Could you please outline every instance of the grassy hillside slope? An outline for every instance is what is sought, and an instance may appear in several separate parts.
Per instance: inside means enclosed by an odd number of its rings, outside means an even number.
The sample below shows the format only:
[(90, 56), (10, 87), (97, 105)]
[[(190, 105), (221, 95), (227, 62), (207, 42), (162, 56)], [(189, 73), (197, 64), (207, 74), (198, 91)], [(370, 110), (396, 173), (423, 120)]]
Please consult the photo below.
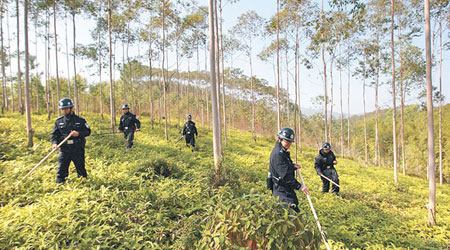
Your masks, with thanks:
[[(67, 184), (55, 185), (56, 154), (18, 187), (13, 185), (42, 158), (50, 151), (50, 137), (53, 121), (47, 121), (44, 116), (34, 116), (35, 146), (31, 149), (26, 149), (25, 118), (18, 115), (7, 115), (0, 120), (0, 248), (24, 247), (29, 248), (131, 248), (164, 249), (230, 249), (234, 246), (276, 249), (315, 249), (320, 239), (306, 199), (302, 194), (298, 194), (302, 213), (296, 216), (284, 210), (272, 199), (265, 187), (269, 156), (274, 144), (273, 138), (259, 138), (256, 144), (252, 143), (251, 134), (233, 130), (225, 151), (225, 167), (220, 184), (214, 181), (211, 132), (204, 128), (199, 129), (199, 151), (192, 152), (184, 147), (182, 142), (175, 144), (178, 135), (175, 127), (170, 128), (170, 142), (165, 142), (163, 129), (150, 129), (148, 118), (143, 120), (142, 132), (136, 134), (135, 147), (125, 155), (122, 135), (88, 137), (86, 163), (89, 179), (77, 179), (72, 164)], [(450, 249), (450, 185), (437, 186), (437, 226), (430, 228), (426, 226), (427, 216), (428, 183), (423, 178), (399, 176), (399, 185), (394, 185), (392, 169), (365, 168), (363, 163), (339, 158), (338, 172), (340, 176), (342, 198), (320, 194), (321, 183), (312, 166), (317, 150), (307, 149), (298, 156), (303, 168), (302, 172), (309, 188), (321, 223), (334, 249), (406, 249)], [(101, 121), (96, 115), (87, 115), (87, 119), (94, 133), (107, 131), (107, 120)]]

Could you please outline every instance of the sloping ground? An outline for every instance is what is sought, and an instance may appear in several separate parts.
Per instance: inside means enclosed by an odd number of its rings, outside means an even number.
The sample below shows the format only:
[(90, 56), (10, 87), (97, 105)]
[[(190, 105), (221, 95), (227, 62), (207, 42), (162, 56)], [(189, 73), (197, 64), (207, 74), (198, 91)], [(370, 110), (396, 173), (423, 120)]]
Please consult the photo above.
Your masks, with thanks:
[[(214, 182), (211, 133), (200, 127), (199, 151), (192, 152), (183, 146), (183, 142), (175, 143), (178, 137), (176, 128), (170, 127), (170, 142), (163, 141), (163, 129), (150, 129), (149, 120), (143, 119), (143, 132), (137, 133), (135, 147), (125, 155), (122, 135), (88, 137), (87, 158), (88, 179), (77, 179), (72, 165), (68, 182), (62, 186), (54, 185), (57, 160), (55, 155), (20, 185), (13, 185), (44, 156), (50, 151), (49, 135), (53, 122), (45, 120), (45, 116), (34, 116), (35, 146), (30, 150), (26, 149), (25, 118), (17, 115), (8, 115), (0, 120), (0, 248), (24, 247), (29, 248), (113, 248), (180, 249), (230, 249), (238, 246), (256, 249), (317, 249), (320, 239), (305, 197), (298, 193), (302, 213), (297, 216), (287, 212), (274, 202), (265, 186), (269, 156), (274, 143), (273, 138), (259, 138), (255, 145), (250, 134), (233, 130), (225, 151), (225, 166), (220, 183)], [(366, 168), (358, 162), (338, 159), (342, 198), (320, 194), (321, 183), (313, 168), (316, 151), (308, 149), (298, 156), (303, 168), (302, 172), (312, 195), (314, 205), (327, 235), (335, 249), (353, 248), (376, 249), (393, 248), (450, 249), (450, 186), (437, 186), (437, 218), (439, 225), (430, 229), (426, 226), (427, 216), (428, 182), (419, 178), (400, 176), (398, 185), (394, 184), (391, 169)], [(108, 122), (89, 115), (87, 119), (94, 133), (106, 131)]]

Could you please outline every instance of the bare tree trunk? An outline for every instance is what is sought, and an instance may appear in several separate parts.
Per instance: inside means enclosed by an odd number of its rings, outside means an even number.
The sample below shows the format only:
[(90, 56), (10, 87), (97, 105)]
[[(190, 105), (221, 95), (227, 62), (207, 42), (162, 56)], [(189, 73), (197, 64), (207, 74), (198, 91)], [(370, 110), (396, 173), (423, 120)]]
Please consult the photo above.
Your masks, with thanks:
[(149, 96), (150, 108), (151, 124), (151, 128), (154, 129), (154, 112), (153, 89), (152, 74), (153, 76), (152, 69), (152, 54), (153, 52), (151, 47), (151, 43), (149, 41)]
[(12, 73), (11, 54), (11, 46), (10, 31), (9, 18), (8, 5), (5, 10), (7, 19), (7, 39), (8, 43), (7, 45), (9, 49), (8, 52), (9, 70), (9, 74), (11, 78), (10, 83), (10, 92), (11, 102), (12, 112), (15, 112), (14, 93), (13, 82), (12, 77)]
[(50, 58), (50, 39), (49, 37), (50, 33), (49, 29), (50, 23), (50, 16), (48, 8), (46, 8), (46, 12), (45, 31), (45, 79), (45, 95), (47, 115), (47, 120), (50, 120), (51, 116), (50, 99), (50, 89), (51, 87), (49, 86), (50, 76), (49, 72), (50, 66), (50, 62), (49, 64)]
[(67, 14), (66, 12), (65, 19), (65, 34), (66, 52), (66, 58), (67, 68), (67, 72), (68, 92), (68, 97), (71, 98), (72, 98), (72, 92), (71, 87), (72, 89), (70, 82), (71, 81), (70, 76), (70, 72), (69, 55), (69, 51), (68, 38), (67, 29), (68, 31), (67, 22)]
[(395, 90), (396, 92), (395, 83), (395, 63), (394, 36), (394, 0), (391, 0), (391, 50), (392, 72), (392, 87), (393, 109), (393, 143), (394, 165), (394, 177), (395, 183), (398, 183), (398, 178), (397, 155), (398, 157), (397, 148), (397, 140), (396, 119), (396, 97)]
[[(300, 138), (300, 121), (299, 124), (299, 128), (297, 131), (297, 107), (299, 107), (299, 84), (298, 77), (299, 73), (298, 62), (299, 37), (299, 26), (298, 21), (299, 23), (298, 12), (297, 14), (298, 10), (297, 8), (296, 13), (295, 25), (296, 31), (295, 46), (295, 50), (294, 54), (295, 58), (294, 63), (295, 63), (294, 76), (295, 101), (294, 114), (294, 130), (296, 135), (295, 152), (295, 162), (297, 162), (298, 151)], [(300, 110), (299, 108), (299, 112), (301, 116)]]
[[(215, 50), (216, 54), (215, 58), (216, 64), (216, 80), (217, 88), (216, 86), (217, 95), (217, 99), (218, 105), (217, 103), (219, 117), (218, 115), (220, 127), (222, 127), (222, 123), (220, 113), (221, 115), (221, 105), (220, 84), (220, 73), (221, 75), (220, 68), (220, 59), (219, 38), (220, 40), (219, 34), (218, 17), (217, 4), (217, 0), (214, 0), (214, 19), (215, 29), (214, 27), (215, 35)], [(220, 148), (220, 152), (223, 153), (222, 142), (222, 132), (220, 132), (219, 135), (220, 141), (221, 143), (219, 144)]]
[[(58, 102), (61, 98), (60, 91), (59, 74), (59, 70), (58, 51), (57, 30), (56, 13), (56, 0), (53, 0), (53, 8), (54, 26), (54, 30), (55, 48), (55, 56), (56, 74), (57, 93), (57, 96)], [(59, 116), (61, 114), (60, 109), (58, 109)]]
[[(251, 41), (250, 42), (249, 63), (250, 67), (250, 79), (251, 91), (252, 107), (252, 111), (251, 128), (252, 136), (254, 141), (256, 142), (255, 127), (255, 101), (254, 90), (253, 71), (251, 54), (252, 49), (251, 48)], [(250, 39), (251, 40), (251, 37)]]
[(330, 117), (329, 136), (329, 140), (330, 144), (333, 144), (333, 114), (334, 96), (334, 86), (333, 69), (334, 59), (334, 55), (332, 55), (332, 57), (330, 67), (330, 88), (331, 86), (330, 93)]
[(26, 111), (27, 133), (28, 142), (26, 146), (31, 147), (33, 146), (33, 132), (31, 120), (31, 111), (30, 94), (29, 87), (30, 83), (29, 78), (29, 49), (28, 38), (29, 40), (28, 33), (28, 0), (24, 0), (24, 27), (25, 35), (24, 33), (25, 43), (25, 97)]
[[(321, 53), (323, 66), (324, 78), (324, 126), (325, 138), (324, 136), (325, 141), (328, 141), (329, 140), (328, 129), (328, 124), (327, 104), (328, 100), (327, 91), (327, 73), (324, 48), (323, 42), (322, 44)], [(322, 0), (321, 9), (321, 21), (323, 25), (323, 0)]]
[(379, 36), (379, 29), (377, 32), (377, 46), (378, 44), (377, 53), (377, 63), (376, 70), (375, 91), (375, 110), (376, 114), (375, 123), (375, 162), (380, 168), (381, 166), (381, 160), (379, 156), (380, 155), (379, 144), (379, 106), (378, 102), (379, 88), (379, 83), (380, 63), (379, 61), (380, 59)]
[(277, 107), (277, 127), (279, 132), (281, 130), (281, 126), (280, 107), (280, 100), (279, 96), (280, 82), (280, 57), (279, 53), (280, 47), (279, 35), (280, 23), (279, 24), (280, 20), (279, 14), (280, 10), (280, 0), (277, 0), (277, 19), (276, 30), (277, 56), (277, 85), (276, 89)]
[(363, 101), (364, 119), (364, 143), (365, 161), (365, 167), (367, 167), (368, 161), (368, 150), (367, 135), (367, 131), (366, 112), (366, 108), (365, 91), (366, 73), (366, 63), (364, 63), (363, 88)]
[(74, 55), (73, 54), (74, 77), (74, 88), (75, 104), (77, 112), (80, 113), (79, 105), (78, 92), (77, 76), (76, 65), (76, 21), (76, 11), (74, 7), (73, 9), (72, 17), (73, 21), (73, 49)]
[(17, 35), (16, 33), (17, 39), (17, 52), (18, 50), (17, 56), (18, 74), (17, 72), (18, 90), (19, 109), (22, 116), (24, 113), (24, 105), (23, 101), (22, 96), (21, 75), (20, 56), (20, 5), (19, 0), (16, 0), (16, 7), (17, 27)]
[[(98, 46), (97, 50), (98, 54), (97, 54), (99, 62), (99, 100), (101, 117), (102, 121), (104, 119), (103, 112), (103, 103), (102, 84), (102, 69), (103, 65), (102, 62), (101, 43), (101, 33), (99, 28), (98, 37)], [(102, 10), (100, 8), (100, 14)]]
[(4, 5), (4, 1), (1, 1), (0, 12), (1, 17), (0, 18), (0, 25), (1, 53), (1, 59), (2, 69), (1, 67), (2, 73), (2, 98), (3, 102), (2, 103), (2, 115), (6, 109), (7, 112), (9, 108), (8, 105), (7, 93), (6, 82), (5, 64), (6, 62), (5, 55), (4, 51), (5, 51), (4, 45), (3, 28), (3, 23)]
[[(288, 55), (288, 49), (287, 47), (285, 51), (286, 69), (286, 88), (287, 92), (286, 97), (287, 98), (286, 102), (287, 108), (286, 107), (287, 117), (287, 126), (290, 126), (290, 108), (289, 91), (289, 65), (288, 60), (289, 62)], [(287, 41), (287, 36), (286, 39)]]
[(439, 13), (439, 26), (440, 46), (439, 44), (440, 49), (439, 70), (439, 175), (440, 185), (443, 185), (443, 154), (442, 135), (442, 107), (443, 103), (442, 88), (442, 65), (443, 59), (442, 32), (442, 9), (440, 4)]
[(425, 24), (425, 31), (426, 53), (426, 73), (427, 95), (428, 132), (428, 138), (427, 142), (428, 146), (428, 161), (429, 183), (429, 200), (427, 206), (429, 212), (428, 215), (428, 225), (432, 226), (436, 224), (436, 213), (435, 209), (436, 203), (436, 191), (435, 160), (434, 137), (434, 128), (433, 113), (432, 90), (432, 69), (431, 71), (432, 63), (431, 53), (430, 30), (430, 5), (429, 0), (424, 0)]
[(219, 178), (222, 170), (222, 163), (221, 146), (220, 134), (221, 128), (219, 119), (219, 111), (217, 103), (216, 78), (216, 74), (215, 70), (216, 66), (215, 38), (214, 23), (214, 0), (209, 0), (209, 12), (210, 50), (210, 71), (211, 93), (211, 97), (213, 117), (213, 141), (214, 163), (216, 171), (216, 178)]
[(176, 42), (176, 68), (178, 81), (177, 88), (177, 115), (178, 119), (177, 124), (180, 129), (181, 125), (181, 113), (180, 104), (181, 100), (180, 96), (181, 78), (180, 72), (179, 69), (179, 51), (178, 53), (179, 47), (179, 39), (177, 39)]
[[(295, 77), (296, 95), (298, 99), (298, 113), (299, 117), (298, 122), (299, 125), (298, 130), (298, 140), (296, 144), (297, 145), (298, 143), (299, 151), (302, 152), (302, 121), (301, 102), (301, 98), (300, 77), (300, 73), (299, 52), (299, 15), (297, 12), (296, 19), (296, 35), (295, 56)], [(295, 123), (297, 122), (296, 120)]]
[(403, 175), (406, 175), (405, 155), (406, 151), (404, 131), (404, 103), (403, 74), (403, 61), (402, 48), (402, 44), (401, 23), (399, 26), (399, 40), (400, 64), (400, 69), (399, 67), (400, 73), (400, 83), (399, 81), (400, 86), (401, 110), (401, 117), (400, 134), (401, 140), (402, 160), (402, 167)]
[[(341, 158), (344, 158), (344, 141), (343, 122), (343, 91), (342, 72), (342, 62), (339, 66), (339, 73), (340, 91), (340, 144)], [(342, 57), (341, 43), (339, 46), (340, 57)]]
[(163, 0), (162, 3), (162, 62), (161, 66), (162, 70), (163, 90), (164, 111), (165, 121), (165, 129), (164, 127), (166, 141), (168, 141), (167, 119), (167, 109), (166, 90), (166, 77), (164, 72), (165, 52), (165, 0)]
[[(224, 47), (223, 42), (222, 23), (223, 23), (222, 18), (222, 0), (219, 0), (219, 7), (220, 13), (219, 17), (220, 21), (220, 47), (221, 61), (222, 73), (221, 77), (222, 93), (222, 98), (223, 118), (223, 122), (224, 138), (225, 146), (227, 146), (227, 123), (226, 114), (225, 91), (224, 72), (225, 74), (224, 67)], [(254, 115), (255, 110), (253, 107), (253, 117)], [(252, 101), (254, 106), (254, 98)], [(256, 139), (255, 136), (254, 139)]]
[(112, 0), (107, 0), (108, 8), (108, 32), (109, 52), (109, 75), (110, 95), (110, 102), (111, 122), (110, 120), (111, 131), (114, 131), (115, 121), (115, 114), (114, 99), (114, 95), (113, 74), (113, 68), (112, 41), (111, 37), (112, 21), (112, 9), (110, 1)]
[(347, 82), (348, 86), (347, 92), (348, 90), (347, 97), (347, 115), (348, 113), (347, 122), (347, 151), (349, 157), (351, 154), (350, 147), (351, 149), (350, 138), (350, 117), (351, 119), (350, 112), (350, 87), (351, 83), (350, 78), (351, 78), (350, 71), (350, 58), (348, 57), (347, 65), (348, 69), (348, 84)]

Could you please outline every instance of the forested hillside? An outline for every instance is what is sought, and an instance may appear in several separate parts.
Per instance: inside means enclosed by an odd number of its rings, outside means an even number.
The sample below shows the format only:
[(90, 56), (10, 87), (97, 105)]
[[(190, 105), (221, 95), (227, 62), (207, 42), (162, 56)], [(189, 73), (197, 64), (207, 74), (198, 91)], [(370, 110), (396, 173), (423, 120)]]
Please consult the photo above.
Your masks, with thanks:
[[(199, 128), (198, 151), (192, 152), (183, 145), (175, 143), (177, 131), (175, 123), (169, 124), (172, 135), (167, 143), (164, 139), (164, 129), (151, 129), (149, 118), (143, 118), (142, 132), (137, 133), (136, 146), (125, 154), (123, 150), (125, 142), (120, 135), (90, 136), (87, 140), (87, 160), (88, 179), (77, 178), (72, 165), (68, 182), (64, 185), (54, 185), (57, 157), (53, 157), (19, 185), (15, 185), (50, 149), (48, 140), (52, 125), (43, 115), (33, 117), (41, 124), (35, 131), (36, 142), (33, 148), (27, 149), (23, 127), (26, 121), (18, 115), (8, 115), (1, 119), (1, 148), (0, 183), (2, 187), (0, 201), (0, 248), (28, 247), (33, 248), (134, 248), (167, 249), (229, 249), (233, 246), (276, 249), (316, 249), (321, 240), (305, 196), (298, 193), (301, 212), (298, 216), (289, 213), (273, 200), (265, 184), (270, 153), (274, 143), (274, 137), (259, 137), (254, 144), (251, 134), (232, 130), (229, 145), (224, 152), (224, 167), (220, 181), (216, 180), (212, 158), (211, 131), (204, 127)], [(317, 153), (315, 149), (305, 148), (299, 156), (305, 181), (310, 190), (315, 208), (333, 249), (446, 249), (450, 247), (450, 187), (446, 184), (438, 188), (437, 227), (426, 227), (427, 210), (424, 206), (427, 196), (427, 181), (423, 178), (400, 176), (399, 183), (395, 184), (390, 170), (371, 165), (366, 168), (363, 162), (338, 158), (338, 169), (342, 186), (341, 197), (322, 195), (320, 179), (313, 168), (314, 159)], [(98, 116), (89, 114), (85, 117), (95, 133), (109, 125)]]

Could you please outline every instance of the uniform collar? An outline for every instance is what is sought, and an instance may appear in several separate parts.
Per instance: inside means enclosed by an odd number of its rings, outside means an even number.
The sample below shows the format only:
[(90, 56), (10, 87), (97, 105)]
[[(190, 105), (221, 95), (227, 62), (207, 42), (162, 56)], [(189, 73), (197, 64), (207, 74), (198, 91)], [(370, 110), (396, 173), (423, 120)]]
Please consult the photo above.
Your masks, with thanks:
[(280, 152), (284, 153), (288, 153), (287, 149), (285, 149), (282, 145), (280, 141), (278, 141), (277, 144), (280, 148)]

